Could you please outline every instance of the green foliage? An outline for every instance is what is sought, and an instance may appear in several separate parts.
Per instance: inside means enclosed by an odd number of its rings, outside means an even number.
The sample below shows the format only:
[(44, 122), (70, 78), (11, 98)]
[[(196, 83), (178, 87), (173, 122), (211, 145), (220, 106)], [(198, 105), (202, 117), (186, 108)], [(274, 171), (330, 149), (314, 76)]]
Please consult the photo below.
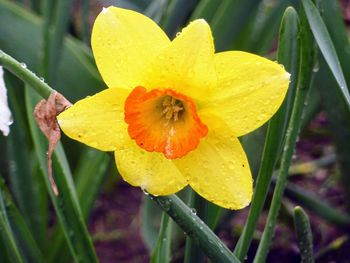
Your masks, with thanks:
[[(146, 196), (141, 208), (140, 225), (144, 241), (150, 253), (151, 262), (172, 262), (176, 250), (180, 250), (180, 262), (206, 262), (207, 258), (214, 262), (241, 262), (249, 255), (249, 261), (266, 262), (278, 220), (280, 206), (289, 199), (311, 212), (315, 217), (326, 221), (342, 230), (349, 227), (350, 215), (335, 208), (309, 191), (288, 181), (288, 174), (298, 138), (316, 114), (323, 110), (327, 113), (334, 138), (341, 181), (346, 185), (350, 184), (349, 178), (350, 96), (348, 87), (350, 82), (350, 53), (349, 32), (344, 23), (341, 6), (338, 1), (316, 0), (287, 1), (225, 0), (221, 1), (205, 0), (123, 0), (110, 2), (142, 12), (156, 21), (172, 39), (188, 22), (198, 18), (206, 19), (212, 28), (217, 52), (232, 49), (248, 51), (278, 60), (291, 75), (291, 82), (286, 100), (281, 108), (266, 126), (240, 139), (247, 153), (256, 183), (252, 201), (246, 221), (239, 236), (234, 236), (238, 240), (233, 253), (216, 234), (237, 213), (225, 210), (207, 202), (188, 188), (177, 196), (158, 197)], [(47, 142), (35, 123), (32, 113), (36, 103), (42, 98), (47, 98), (53, 90), (57, 90), (73, 102), (99, 91), (105, 87), (96, 67), (89, 45), (91, 29), (90, 21), (96, 12), (88, 0), (81, 1), (81, 14), (77, 10), (73, 1), (54, 1), (44, 0), (20, 1), (0, 0), (0, 65), (6, 69), (5, 80), (14, 121), (9, 137), (0, 136), (0, 262), (98, 262), (94, 245), (87, 226), (99, 193), (105, 191), (104, 185), (106, 176), (116, 174), (107, 169), (115, 164), (109, 155), (63, 139), (58, 145), (53, 155), (53, 172), (59, 191), (58, 197), (52, 190), (47, 171)], [(305, 212), (299, 207), (294, 210), (295, 229), (303, 262), (313, 262), (312, 234), (309, 219)], [(268, 215), (255, 257), (252, 257), (251, 244), (256, 236), (256, 227), (268, 207)], [(350, 192), (347, 186), (346, 204), (350, 209)], [(329, 249), (320, 249), (320, 254)]]

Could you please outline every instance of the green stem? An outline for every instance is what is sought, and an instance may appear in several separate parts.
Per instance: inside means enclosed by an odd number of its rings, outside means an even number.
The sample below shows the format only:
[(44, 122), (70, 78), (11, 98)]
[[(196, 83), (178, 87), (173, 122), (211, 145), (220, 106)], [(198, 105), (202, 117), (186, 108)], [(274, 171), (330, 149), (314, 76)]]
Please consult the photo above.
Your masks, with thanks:
[(151, 258), (150, 263), (169, 263), (171, 259), (170, 255), (171, 253), (171, 223), (169, 215), (167, 213), (163, 212), (162, 214), (161, 225), (157, 242)]
[(162, 210), (169, 214), (169, 215), (185, 232), (189, 236), (199, 245), (206, 254), (213, 262), (228, 263), (236, 263), (240, 262), (234, 255), (226, 246), (198, 216), (185, 204), (175, 195), (169, 196), (150, 196), (159, 206)]
[[(185, 254), (184, 259), (184, 263), (186, 263), (197, 262), (195, 263), (205, 262), (205, 259), (204, 254), (194, 242), (190, 237), (186, 237)], [(207, 225), (207, 202), (194, 191), (191, 189), (189, 196), (189, 200), (187, 204), (188, 206), (193, 208), (197, 210), (197, 215), (200, 216)]]
[(270, 120), (267, 133), (260, 167), (255, 187), (255, 191), (252, 200), (252, 202), (248, 217), (242, 234), (235, 248), (234, 254), (241, 260), (243, 260), (247, 254), (250, 245), (253, 238), (254, 232), (261, 212), (263, 208), (270, 185), (274, 167), (277, 160), (278, 160), (281, 150), (286, 128), (286, 121), (290, 115), (290, 105), (294, 98), (297, 79), (298, 61), (299, 53), (299, 43), (297, 39), (299, 32), (297, 12), (292, 8), (288, 8), (285, 12), (281, 24), (278, 54), (279, 63), (282, 63), (291, 74), (292, 76), (292, 81), (289, 88), (288, 95), (283, 105), (274, 117)]
[(302, 14), (301, 21), (301, 61), (296, 95), (290, 119), (287, 130), (285, 145), (283, 151), (279, 173), (270, 208), (267, 221), (265, 227), (254, 261), (254, 263), (260, 263), (265, 262), (271, 242), (274, 231), (281, 202), (285, 186), (287, 182), (288, 171), (290, 166), (301, 124), (303, 109), (306, 96), (309, 90), (311, 80), (313, 64), (313, 44), (307, 22), (304, 16)]
[(37, 93), (41, 95), (44, 98), (48, 98), (50, 94), (54, 91), (51, 87), (46, 84), (43, 79), (37, 76), (27, 68), (26, 64), (18, 62), (18, 61), (1, 50), (0, 51), (0, 65), (1, 65), (15, 75), (20, 79), (35, 89)]
[(298, 206), (294, 208), (294, 226), (298, 243), (299, 248), (301, 257), (301, 263), (312, 263), (314, 262), (313, 255), (313, 251), (312, 234), (309, 219), (307, 215), (303, 209)]

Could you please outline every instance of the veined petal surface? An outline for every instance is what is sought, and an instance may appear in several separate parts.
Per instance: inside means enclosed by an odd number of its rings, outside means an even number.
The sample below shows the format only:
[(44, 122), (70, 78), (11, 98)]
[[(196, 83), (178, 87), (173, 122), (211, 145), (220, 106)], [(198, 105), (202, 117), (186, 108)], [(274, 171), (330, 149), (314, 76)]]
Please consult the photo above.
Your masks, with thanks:
[(117, 87), (128, 88), (133, 88), (141, 84), (141, 78), (142, 74), (162, 49), (169, 45), (170, 41), (166, 35), (156, 23), (147, 17), (139, 13), (130, 10), (114, 7), (110, 7), (103, 9), (96, 19), (92, 33), (92, 47), (95, 59), (99, 70), (106, 84), (111, 88)]
[(135, 141), (130, 139), (123, 144), (123, 147), (115, 152), (115, 158), (118, 170), (125, 181), (134, 186), (140, 186), (141, 188), (154, 195), (168, 195), (173, 194), (180, 190), (187, 185), (187, 181), (171, 160), (164, 157), (163, 154), (156, 152), (148, 152), (138, 146)]
[(229, 129), (223, 121), (206, 115), (205, 119), (208, 124), (209, 132), (206, 137), (202, 139), (197, 149), (183, 157), (174, 161), (180, 171), (184, 174), (192, 188), (199, 194), (206, 199), (220, 206), (230, 209), (238, 209), (246, 207), (251, 201), (253, 181), (248, 162), (244, 151), (238, 139), (230, 133)]
[(202, 112), (209, 112), (221, 118), (229, 126), (236, 136), (240, 136), (248, 133), (256, 129), (262, 125), (273, 116), (282, 103), (287, 91), (289, 83), (289, 75), (282, 66), (265, 58), (245, 52), (235, 51), (230, 51), (215, 54), (215, 65), (218, 78), (218, 84), (216, 90), (208, 99), (207, 104), (202, 107)]
[(205, 20), (201, 19), (192, 22), (182, 30), (172, 42), (170, 46), (162, 51), (155, 60), (151, 67), (146, 71), (142, 82), (147, 89), (157, 88), (172, 89), (176, 91), (199, 101), (206, 98), (206, 94), (216, 85), (216, 76), (214, 64), (214, 44), (210, 28)]
[(66, 135), (91, 147), (104, 151), (113, 151), (123, 144), (125, 140), (131, 140), (127, 132), (127, 126), (124, 120), (124, 102), (130, 91), (125, 89), (112, 88), (114, 89), (107, 89), (90, 97), (80, 100), (68, 109), (60, 114), (57, 118), (59, 125)]

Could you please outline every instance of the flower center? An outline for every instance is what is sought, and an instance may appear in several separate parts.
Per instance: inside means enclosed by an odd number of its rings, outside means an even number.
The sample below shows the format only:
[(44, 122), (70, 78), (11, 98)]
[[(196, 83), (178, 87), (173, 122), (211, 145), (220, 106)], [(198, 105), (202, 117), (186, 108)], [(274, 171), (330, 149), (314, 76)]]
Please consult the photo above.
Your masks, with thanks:
[(154, 151), (163, 153), (167, 159), (173, 159), (181, 157), (185, 155), (190, 151), (195, 149), (199, 143), (202, 137), (206, 136), (208, 129), (206, 125), (202, 123), (196, 111), (196, 107), (192, 99), (188, 97), (169, 89), (162, 90), (158, 89), (154, 89), (148, 92), (144, 87), (136, 87), (129, 95), (125, 102), (125, 120), (128, 125), (128, 132), (131, 138), (135, 140), (140, 147), (150, 152)]
[(165, 115), (166, 120), (168, 120), (168, 124), (167, 122), (168, 125), (172, 119), (174, 122), (178, 121), (180, 114), (183, 110), (184, 110), (182, 101), (177, 99), (174, 97), (167, 95), (169, 96), (165, 96), (165, 97), (162, 104), (164, 109), (162, 113), (163, 114)]

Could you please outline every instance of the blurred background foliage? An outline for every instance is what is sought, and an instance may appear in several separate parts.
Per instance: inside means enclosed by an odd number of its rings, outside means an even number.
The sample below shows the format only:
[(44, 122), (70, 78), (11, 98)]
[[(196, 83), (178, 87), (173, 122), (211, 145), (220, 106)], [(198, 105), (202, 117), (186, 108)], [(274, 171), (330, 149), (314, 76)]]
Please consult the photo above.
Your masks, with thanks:
[[(350, 82), (350, 48), (349, 41), (350, 1), (327, 0), (305, 1), (289, 0), (108, 0), (102, 1), (0, 0), (0, 49), (12, 56), (72, 102), (102, 90), (105, 86), (97, 70), (90, 48), (90, 35), (94, 19), (103, 6), (116, 5), (143, 13), (157, 22), (172, 39), (191, 19), (204, 18), (211, 26), (215, 41), (216, 51), (241, 50), (261, 55), (283, 64), (293, 77), (288, 97), (283, 108), (268, 124), (241, 139), (247, 154), (257, 186), (252, 206), (240, 211), (227, 211), (203, 200), (190, 189), (184, 189), (178, 195), (191, 209), (194, 218), (200, 217), (240, 259), (250, 262), (280, 262), (281, 258), (286, 262), (330, 262), (350, 262), (350, 243), (348, 233), (350, 222), (350, 114), (348, 86)], [(14, 120), (9, 137), (0, 137), (0, 262), (134, 262), (205, 262), (207, 251), (200, 249), (186, 233), (143, 192), (124, 183), (115, 168), (112, 155), (96, 151), (63, 137), (53, 157), (55, 179), (61, 194), (55, 198), (48, 180), (46, 161), (47, 142), (35, 124), (32, 113), (35, 105), (41, 97), (12, 74), (6, 71), (5, 79)], [(270, 240), (275, 228), (276, 234), (270, 247)], [(280, 211), (276, 229), (274, 219)], [(294, 7), (285, 12), (288, 6)]]

